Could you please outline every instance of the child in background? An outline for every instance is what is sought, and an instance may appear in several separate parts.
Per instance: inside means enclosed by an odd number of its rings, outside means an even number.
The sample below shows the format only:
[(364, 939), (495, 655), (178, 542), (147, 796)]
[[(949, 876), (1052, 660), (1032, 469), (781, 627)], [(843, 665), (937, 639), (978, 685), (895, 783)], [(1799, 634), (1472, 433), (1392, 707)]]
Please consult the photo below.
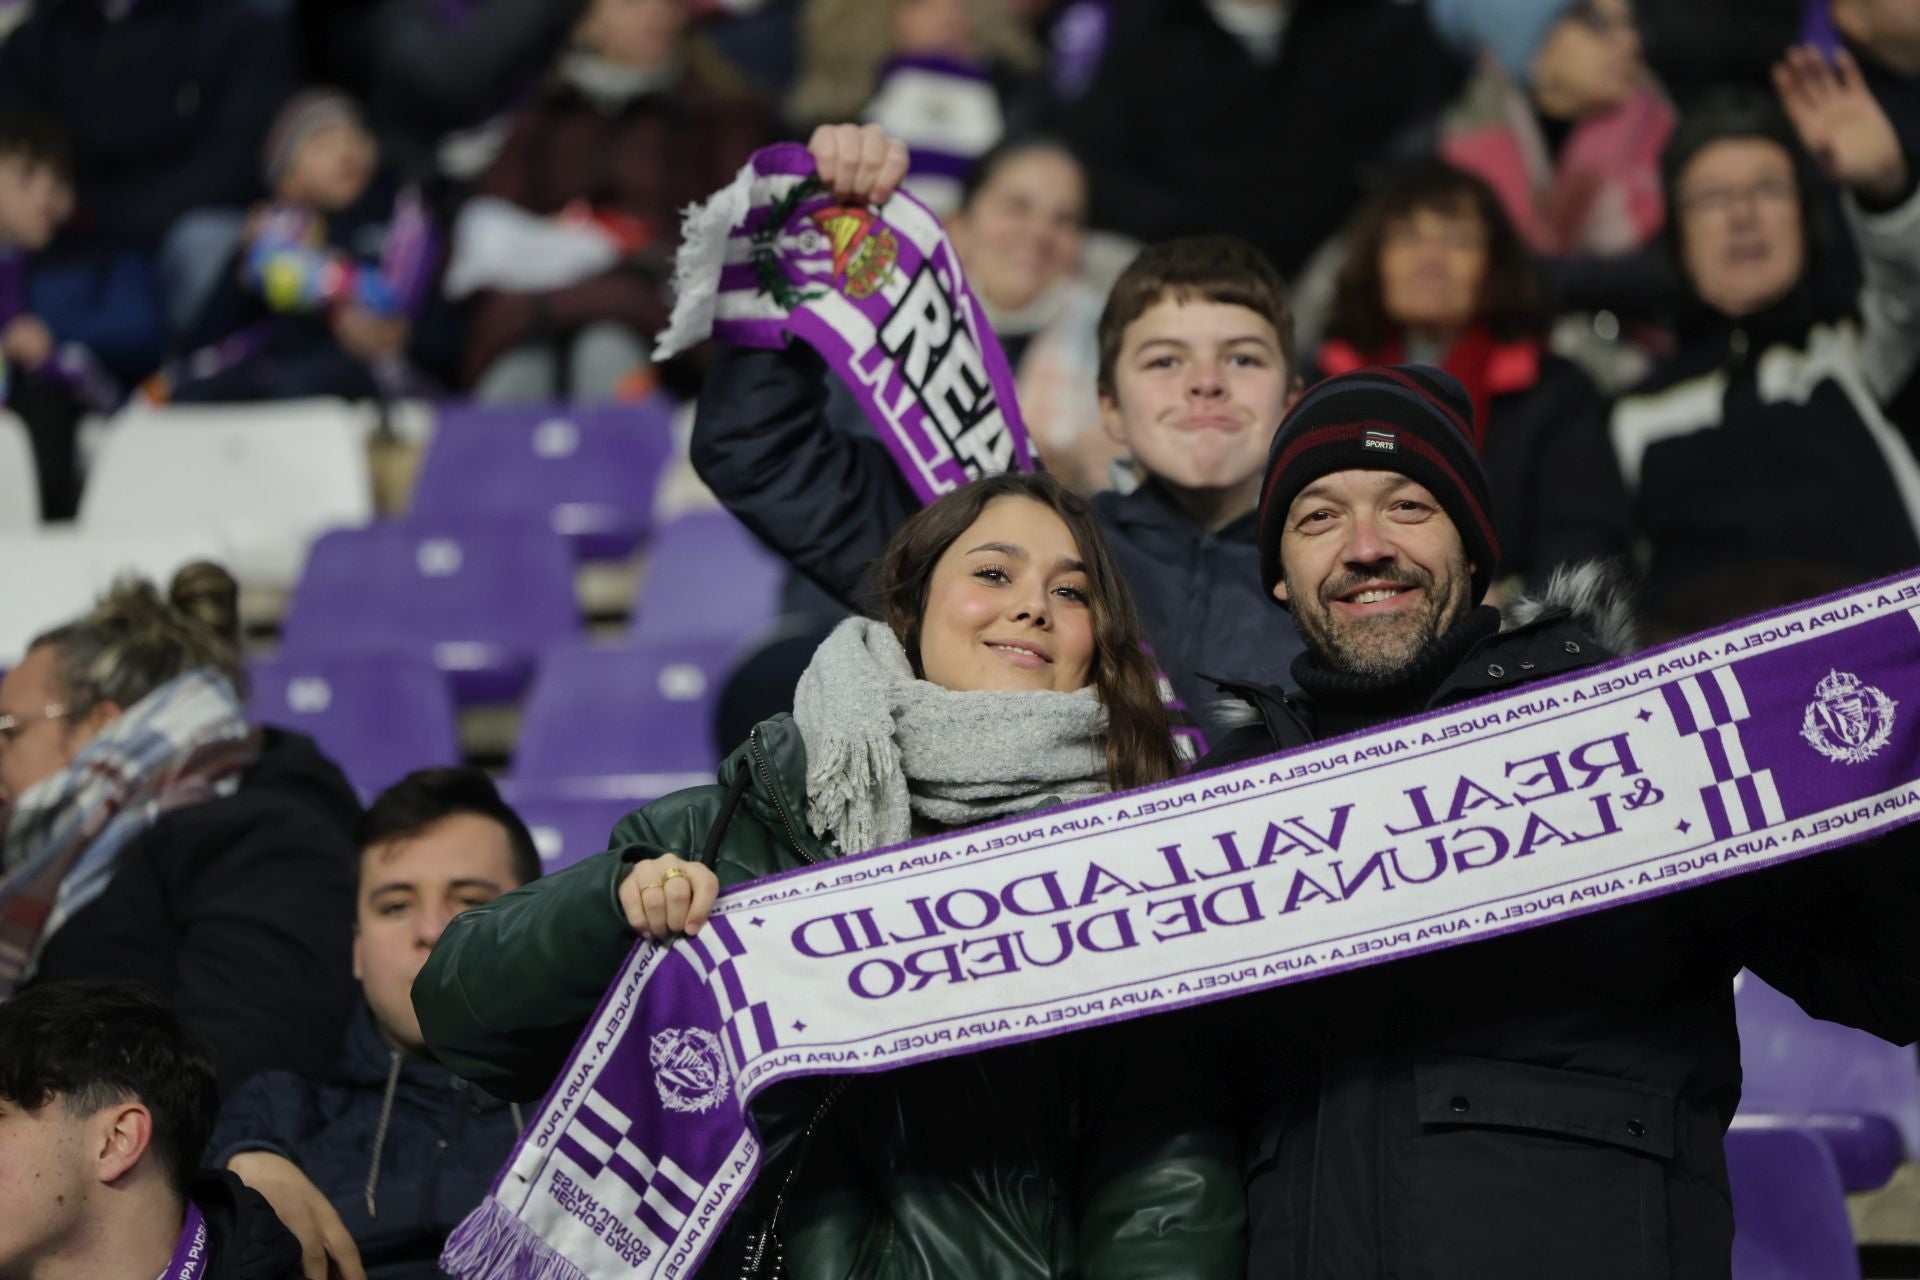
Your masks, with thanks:
[(43, 519), (64, 520), (74, 515), (79, 491), (79, 474), (74, 445), (75, 430), (84, 411), (109, 412), (119, 400), (118, 387), (83, 346), (60, 342), (44, 321), (27, 310), (26, 279), (32, 257), (47, 246), (74, 210), (72, 152), (56, 125), (34, 116), (0, 116), (0, 395), (27, 427), (33, 445)]
[(446, 285), (450, 296), (470, 299), (466, 368), (477, 398), (489, 402), (605, 401), (637, 398), (651, 389), (650, 346), (669, 318), (668, 276), (678, 235), (680, 209), (725, 184), (772, 132), (769, 108), (704, 41), (686, 30), (686, 0), (592, 0), (574, 32), (573, 44), (538, 99), (517, 118), (507, 142), (460, 217)]
[(223, 401), (328, 396), (362, 398), (403, 393), (412, 376), (406, 358), (415, 313), (434, 265), (432, 224), (418, 190), (401, 186), (381, 162), (380, 148), (351, 99), (335, 90), (314, 88), (294, 97), (276, 118), (265, 147), (265, 174), (275, 200), (252, 217), (227, 283), (194, 326), (197, 350), (150, 382), (147, 395), (155, 401)]

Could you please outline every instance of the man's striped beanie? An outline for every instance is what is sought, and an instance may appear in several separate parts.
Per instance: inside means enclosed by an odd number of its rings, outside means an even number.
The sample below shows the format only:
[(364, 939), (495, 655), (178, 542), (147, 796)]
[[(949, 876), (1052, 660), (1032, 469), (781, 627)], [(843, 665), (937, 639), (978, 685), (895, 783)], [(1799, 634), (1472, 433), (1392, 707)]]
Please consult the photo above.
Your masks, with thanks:
[(1322, 475), (1349, 469), (1387, 470), (1403, 474), (1429, 489), (1460, 532), (1468, 560), (1474, 565), (1472, 603), (1479, 604), (1493, 578), (1499, 554), (1486, 476), (1474, 447), (1473, 404), (1462, 383), (1438, 368), (1402, 365), (1364, 368), (1321, 381), (1306, 393), (1280, 425), (1272, 445), (1258, 511), (1258, 534), (1262, 580), (1269, 596), (1282, 577), (1281, 542), (1290, 505), (1300, 491)]

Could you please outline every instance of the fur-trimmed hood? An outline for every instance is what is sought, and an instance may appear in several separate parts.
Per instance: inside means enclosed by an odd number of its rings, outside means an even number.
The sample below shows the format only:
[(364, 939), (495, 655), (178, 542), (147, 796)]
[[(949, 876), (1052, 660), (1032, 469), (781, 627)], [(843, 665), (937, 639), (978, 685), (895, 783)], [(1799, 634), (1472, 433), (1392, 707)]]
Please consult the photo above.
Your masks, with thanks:
[(1501, 605), (1502, 633), (1517, 630), (1556, 610), (1565, 610), (1594, 640), (1616, 657), (1635, 653), (1641, 645), (1631, 601), (1631, 588), (1624, 570), (1614, 562), (1595, 560), (1557, 567), (1537, 595), (1521, 595)]

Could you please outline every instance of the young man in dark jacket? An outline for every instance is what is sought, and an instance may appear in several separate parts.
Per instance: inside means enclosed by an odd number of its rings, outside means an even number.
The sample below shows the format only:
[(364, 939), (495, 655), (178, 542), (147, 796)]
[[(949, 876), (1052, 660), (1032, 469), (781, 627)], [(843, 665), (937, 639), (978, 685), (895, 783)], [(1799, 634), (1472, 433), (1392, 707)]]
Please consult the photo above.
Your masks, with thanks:
[(299, 1247), (262, 1198), (227, 1173), (195, 1173), (218, 1103), (214, 1066), (206, 1049), (156, 995), (133, 983), (79, 982), (37, 986), (0, 1005), (0, 1252), (0, 1276), (24, 1280), (301, 1280)]
[[(1279, 276), (1254, 248), (1229, 236), (1205, 236), (1150, 245), (1116, 281), (1098, 325), (1099, 390), (1104, 428), (1132, 454), (1142, 482), (1132, 492), (1095, 494), (1095, 510), (1133, 594), (1144, 629), (1176, 696), (1207, 732), (1215, 694), (1202, 673), (1237, 673), (1279, 681), (1300, 644), (1290, 628), (1275, 625), (1256, 588), (1253, 504), (1267, 442), (1296, 390), (1291, 304)], [(828, 380), (821, 358), (797, 343), (776, 352), (718, 345), (703, 387), (691, 445), (693, 465), (710, 488), (744, 524), (842, 603), (858, 606), (866, 567), (921, 504), (879, 438), (835, 431), (827, 421)], [(895, 141), (880, 162), (872, 149), (888, 142), (874, 127), (833, 126), (817, 132), (812, 148), (825, 176), (837, 157), (866, 146), (867, 171), (840, 193), (882, 202), (905, 172), (907, 151)]]
[(226, 1101), (209, 1150), (209, 1164), (230, 1170), (265, 1196), (298, 1237), (311, 1265), (324, 1268), (328, 1255), (347, 1280), (427, 1280), (440, 1274), (436, 1260), (450, 1230), (479, 1204), (521, 1130), (519, 1109), (471, 1087), (428, 1055), (409, 995), (412, 983), (450, 918), (539, 877), (540, 862), (529, 831), (480, 770), (429, 769), (405, 777), (375, 800), (360, 826), (361, 864), (353, 965), (364, 995), (333, 1073), (323, 1086), (283, 1070), (256, 1076)]
[[(1222, 1118), (1246, 1136), (1251, 1278), (1416, 1275), (1428, 1280), (1513, 1276), (1726, 1275), (1734, 1226), (1721, 1140), (1740, 1096), (1732, 978), (1745, 965), (1816, 1013), (1905, 1044), (1920, 1036), (1920, 957), (1910, 945), (1920, 877), (1904, 841), (1897, 862), (1883, 843), (1834, 852), (1710, 887), (1219, 1005), (1203, 1015), (1221, 1041), (1188, 1056), (1239, 1077), (1235, 1089), (1188, 1077), (1183, 1094), (1241, 1098)], [(1482, 599), (1499, 558), (1485, 476), (1470, 445), (1472, 405), (1460, 383), (1434, 369), (1392, 366), (1333, 377), (1307, 394), (1280, 429), (1268, 465), (1258, 518), (1262, 581), (1309, 641), (1292, 672), (1303, 694), (1249, 684), (1235, 688), (1254, 713), (1203, 765), (1247, 760), (1599, 664), (1622, 639), (1588, 581), (1571, 604), (1530, 606), (1510, 630)]]

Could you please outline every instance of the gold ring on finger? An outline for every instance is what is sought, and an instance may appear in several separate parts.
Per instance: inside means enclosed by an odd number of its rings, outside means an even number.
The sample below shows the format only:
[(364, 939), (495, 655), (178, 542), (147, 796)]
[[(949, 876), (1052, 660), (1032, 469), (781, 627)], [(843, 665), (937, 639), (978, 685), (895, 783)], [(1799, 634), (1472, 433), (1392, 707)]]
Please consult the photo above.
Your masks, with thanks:
[(678, 868), (670, 868), (663, 876), (660, 883), (663, 887), (667, 881), (677, 878), (683, 879), (688, 878), (686, 872)]

